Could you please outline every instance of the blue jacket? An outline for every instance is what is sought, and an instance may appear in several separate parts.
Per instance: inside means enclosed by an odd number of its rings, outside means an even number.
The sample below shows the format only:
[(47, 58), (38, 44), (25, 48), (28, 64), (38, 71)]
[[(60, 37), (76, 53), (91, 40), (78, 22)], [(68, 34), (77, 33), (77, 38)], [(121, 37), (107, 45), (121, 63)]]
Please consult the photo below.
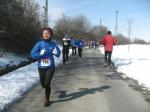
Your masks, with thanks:
[(72, 46), (76, 46), (77, 42), (77, 40), (73, 38), (72, 40), (71, 38), (71, 44)]
[[(38, 60), (38, 68), (55, 68), (55, 64), (54, 57), (53, 58), (54, 54), (56, 57), (60, 57), (61, 52), (59, 48), (54, 42), (49, 41), (42, 39), (44, 40), (39, 41), (33, 48), (31, 52), (31, 54), (32, 58), (33, 58), (37, 60)], [(43, 49), (44, 51), (44, 53), (40, 53), (42, 52)]]
[(84, 43), (83, 40), (79, 39), (76, 44), (77, 44), (78, 48), (83, 48), (84, 47)]

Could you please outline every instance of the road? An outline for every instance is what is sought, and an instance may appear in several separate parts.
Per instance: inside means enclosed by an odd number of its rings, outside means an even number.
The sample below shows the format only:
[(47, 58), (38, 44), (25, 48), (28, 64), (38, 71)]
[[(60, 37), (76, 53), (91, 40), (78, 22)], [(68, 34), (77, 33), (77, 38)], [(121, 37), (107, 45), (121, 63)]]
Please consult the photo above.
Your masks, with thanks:
[(19, 101), (9, 108), (8, 112), (150, 112), (150, 103), (146, 102), (144, 98), (141, 93), (132, 89), (127, 82), (122, 79), (116, 71), (108, 71), (103, 67), (104, 63), (104, 58), (102, 54), (98, 50), (92, 49), (84, 49), (83, 54), (83, 58), (79, 60), (77, 56), (70, 56), (68, 63), (65, 65), (60, 64), (57, 68), (52, 81), (52, 92), (51, 97), (52, 105), (48, 107), (43, 107), (44, 101), (44, 91), (40, 85), (36, 86), (25, 95), (23, 99), (19, 100)]

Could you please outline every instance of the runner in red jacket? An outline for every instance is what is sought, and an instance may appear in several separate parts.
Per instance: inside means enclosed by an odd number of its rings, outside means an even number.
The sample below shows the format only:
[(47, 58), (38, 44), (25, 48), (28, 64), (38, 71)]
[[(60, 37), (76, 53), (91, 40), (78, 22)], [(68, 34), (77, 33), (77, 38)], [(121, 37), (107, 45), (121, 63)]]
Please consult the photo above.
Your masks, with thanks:
[(111, 31), (108, 31), (106, 35), (101, 39), (103, 40), (100, 40), (100, 44), (104, 45), (105, 55), (105, 65), (103, 66), (107, 66), (107, 64), (109, 68), (111, 64), (111, 57), (113, 49), (113, 45), (115, 45), (117, 41), (116, 42), (116, 38), (111, 35)]

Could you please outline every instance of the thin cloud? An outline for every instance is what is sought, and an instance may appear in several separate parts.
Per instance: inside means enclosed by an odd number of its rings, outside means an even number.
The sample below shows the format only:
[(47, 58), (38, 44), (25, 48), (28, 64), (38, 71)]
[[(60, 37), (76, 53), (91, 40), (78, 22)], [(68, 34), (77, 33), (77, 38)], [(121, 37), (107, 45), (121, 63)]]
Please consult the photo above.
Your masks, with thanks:
[(50, 9), (49, 7), (49, 18), (52, 20), (56, 20), (61, 17), (61, 16), (65, 11), (67, 9), (55, 7), (51, 7)]

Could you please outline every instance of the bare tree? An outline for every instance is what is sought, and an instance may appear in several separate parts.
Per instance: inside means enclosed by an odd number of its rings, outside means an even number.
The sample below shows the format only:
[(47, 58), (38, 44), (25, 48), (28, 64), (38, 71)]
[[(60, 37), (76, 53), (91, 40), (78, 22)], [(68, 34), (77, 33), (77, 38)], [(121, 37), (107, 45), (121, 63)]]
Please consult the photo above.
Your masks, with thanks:
[(88, 32), (91, 32), (92, 36), (92, 39), (96, 40), (100, 40), (107, 32), (108, 28), (106, 27), (101, 25), (101, 29), (98, 25), (96, 26), (97, 25), (93, 26), (92, 26), (90, 31)]
[(107, 27), (102, 25), (101, 28), (101, 29), (99, 33), (99, 38), (101, 38), (107, 33), (108, 29)]
[(71, 26), (71, 18), (67, 17), (66, 15), (62, 15), (62, 16), (59, 20), (58, 19), (55, 23), (54, 29), (56, 33), (56, 38), (58, 39), (62, 39), (63, 38), (65, 34), (69, 34), (69, 33)]
[(123, 45), (124, 44), (128, 44), (130, 42), (129, 38), (124, 36), (125, 35), (119, 34), (117, 36), (116, 34), (117, 42), (117, 43)]
[(141, 39), (137, 38), (135, 38), (133, 42), (133, 43), (140, 44), (146, 44), (147, 42)]
[(62, 39), (62, 37), (66, 34), (70, 34), (68, 35), (73, 36), (77, 38), (81, 37), (86, 40), (98, 40), (103, 37), (106, 33), (108, 29), (108, 28), (102, 25), (101, 24), (101, 29), (100, 31), (100, 27), (95, 25), (96, 26), (91, 26), (91, 25), (87, 18), (83, 15), (79, 15), (73, 18), (71, 17), (69, 17), (65, 15), (63, 15), (60, 19), (55, 22), (55, 27), (54, 25), (55, 34), (57, 35), (55, 35), (57, 39)]
[(69, 17), (65, 16), (67, 15), (63, 15), (62, 18), (61, 18), (57, 21), (55, 23), (54, 30), (55, 28), (57, 38), (59, 39), (63, 37), (65, 34), (74, 35), (76, 37), (83, 36), (83, 38), (88, 31), (89, 31), (90, 27), (90, 25), (87, 19), (87, 18), (82, 15), (81, 15), (78, 16), (73, 18)]
[[(0, 42), (1, 47), (6, 48), (4, 49), (11, 50), (21, 52), (25, 52), (30, 51), (31, 48), (33, 44), (37, 38), (37, 36), (39, 33), (40, 25), (38, 17), (38, 5), (33, 2), (33, 0), (0, 0), (0, 31), (4, 32), (5, 34), (6, 35), (1, 35), (3, 33), (0, 33)], [(10, 43), (11, 41), (11, 45)]]

